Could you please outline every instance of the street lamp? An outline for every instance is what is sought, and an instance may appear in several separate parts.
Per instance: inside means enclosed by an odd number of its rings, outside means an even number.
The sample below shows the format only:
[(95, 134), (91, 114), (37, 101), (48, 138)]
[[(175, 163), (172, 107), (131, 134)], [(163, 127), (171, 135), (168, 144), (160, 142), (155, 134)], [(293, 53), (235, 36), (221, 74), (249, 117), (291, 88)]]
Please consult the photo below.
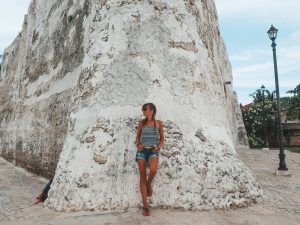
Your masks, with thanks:
[(276, 51), (276, 47), (275, 40), (277, 36), (278, 29), (276, 29), (272, 24), (271, 26), (267, 33), (269, 37), (272, 42), (271, 46), (272, 46), (273, 53), (274, 69), (275, 75), (276, 95), (277, 102), (278, 118), (278, 124), (279, 142), (280, 148), (279, 159), (280, 159), (278, 171), (276, 171), (276, 174), (283, 175), (285, 174), (283, 173), (279, 173), (282, 171), (287, 171), (288, 169), (285, 162), (285, 158), (283, 142), (283, 133), (281, 121), (281, 112), (280, 97), (279, 92), (278, 75), (277, 66)]
[(1, 67), (3, 55), (0, 55), (0, 75), (1, 73)]
[(262, 100), (264, 104), (264, 96), (265, 86), (263, 84), (261, 87), (262, 95)]
[(267, 138), (266, 134), (265, 119), (265, 93), (264, 95), (265, 90), (265, 86), (263, 84), (261, 87), (262, 98), (263, 108), (262, 112), (263, 114), (263, 127), (264, 143), (265, 141), (264, 146), (267, 150), (268, 148)]

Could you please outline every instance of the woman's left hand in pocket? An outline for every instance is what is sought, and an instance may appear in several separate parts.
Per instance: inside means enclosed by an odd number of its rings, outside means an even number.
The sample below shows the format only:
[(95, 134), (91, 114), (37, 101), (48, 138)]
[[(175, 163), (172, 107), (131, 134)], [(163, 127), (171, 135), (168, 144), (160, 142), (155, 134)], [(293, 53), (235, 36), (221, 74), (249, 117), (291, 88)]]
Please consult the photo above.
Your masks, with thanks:
[(153, 152), (157, 152), (158, 151), (158, 147), (154, 147), (152, 150)]

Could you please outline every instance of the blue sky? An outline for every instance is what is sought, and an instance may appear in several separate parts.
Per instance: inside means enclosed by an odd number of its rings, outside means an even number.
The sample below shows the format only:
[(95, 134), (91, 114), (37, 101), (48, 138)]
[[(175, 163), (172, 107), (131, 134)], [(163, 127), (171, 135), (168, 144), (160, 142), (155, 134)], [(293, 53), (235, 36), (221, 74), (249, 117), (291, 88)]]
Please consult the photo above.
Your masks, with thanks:
[(272, 23), (279, 31), (276, 41), (277, 47), (277, 56), (280, 92), (280, 96), (287, 96), (286, 91), (295, 88), (300, 81), (300, 0), (214, 0), (218, 11), (221, 34), (225, 42), (232, 67), (233, 73), (233, 86), (238, 94), (239, 101), (244, 104), (251, 102), (251, 98), (249, 94), (260, 88), (263, 83), (268, 90), (274, 90), (275, 86), (273, 60), (271, 42), (266, 34)]
[[(266, 32), (272, 24), (279, 30), (276, 41), (277, 45), (277, 54), (280, 91), (281, 96), (286, 96), (286, 91), (294, 88), (300, 81), (300, 22), (300, 0), (214, 0), (218, 11), (220, 31), (226, 45), (233, 72), (233, 88), (237, 91), (239, 100), (243, 104), (251, 102), (251, 98), (249, 94), (260, 88), (263, 83), (268, 90), (275, 90), (273, 62), (271, 44)], [(0, 55), (6, 47), (10, 44), (21, 30), (22, 24), (30, 2), (30, 0), (0, 0)]]
[(0, 6), (1, 4), (0, 11), (0, 54), (2, 54), (5, 47), (6, 48), (12, 42), (21, 30), (24, 18), (24, 16), (27, 12), (28, 7), (30, 2), (30, 0), (0, 0)]

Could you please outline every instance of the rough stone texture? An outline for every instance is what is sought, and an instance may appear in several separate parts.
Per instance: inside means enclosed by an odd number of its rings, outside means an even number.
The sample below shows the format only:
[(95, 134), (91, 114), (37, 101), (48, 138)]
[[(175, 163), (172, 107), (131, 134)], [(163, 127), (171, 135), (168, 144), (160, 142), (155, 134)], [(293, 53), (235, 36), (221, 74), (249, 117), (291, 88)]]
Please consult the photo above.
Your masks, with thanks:
[(234, 92), (235, 109), (236, 110), (232, 113), (236, 115), (236, 120), (232, 122), (234, 122), (236, 123), (237, 131), (237, 136), (236, 145), (249, 146), (247, 134), (243, 121), (242, 113), (241, 111), (240, 104), (239, 104), (236, 92)]
[(103, 209), (122, 209), (136, 206), (140, 203), (137, 166), (134, 159), (136, 149), (133, 142), (142, 104), (146, 102), (154, 102), (158, 109), (157, 119), (164, 121), (166, 145), (161, 149), (159, 170), (154, 185), (154, 193), (151, 201), (153, 206), (189, 209), (203, 209), (241, 207), (255, 202), (261, 198), (261, 188), (249, 170), (239, 159), (234, 149), (238, 142), (237, 106), (231, 85), (224, 84), (232, 80), (231, 69), (224, 44), (219, 33), (215, 6), (213, 1), (179, 0), (145, 0), (141, 1), (101, 0), (57, 1), (35, 0), (31, 4), (20, 35), (5, 52), (0, 81), (1, 91), (0, 95), (1, 147), (2, 155), (8, 160), (46, 176), (51, 177), (56, 166), (55, 176), (45, 205), (59, 211)]

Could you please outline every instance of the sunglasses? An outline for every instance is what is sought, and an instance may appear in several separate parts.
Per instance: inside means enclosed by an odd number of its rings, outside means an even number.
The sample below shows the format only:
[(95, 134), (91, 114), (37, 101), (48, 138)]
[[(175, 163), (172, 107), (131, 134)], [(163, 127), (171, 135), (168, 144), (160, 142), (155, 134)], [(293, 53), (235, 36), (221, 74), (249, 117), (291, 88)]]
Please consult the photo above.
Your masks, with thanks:
[(153, 111), (153, 109), (148, 107), (143, 109), (141, 110), (143, 111)]

